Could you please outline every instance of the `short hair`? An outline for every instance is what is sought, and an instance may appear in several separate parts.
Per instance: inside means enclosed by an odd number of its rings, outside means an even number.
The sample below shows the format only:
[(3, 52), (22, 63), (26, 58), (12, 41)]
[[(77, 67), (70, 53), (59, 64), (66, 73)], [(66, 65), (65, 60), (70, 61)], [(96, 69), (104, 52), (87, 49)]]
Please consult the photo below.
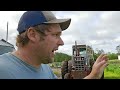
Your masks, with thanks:
[[(16, 42), (16, 46), (18, 46), (22, 47), (26, 45), (27, 43), (28, 45), (29, 39), (27, 35), (27, 29), (26, 31), (18, 35), (17, 34)], [(46, 24), (40, 24), (42, 25), (38, 25), (33, 27), (40, 35), (40, 40), (44, 40), (44, 38), (42, 37), (46, 36), (45, 31), (49, 31), (49, 29), (50, 25)]]

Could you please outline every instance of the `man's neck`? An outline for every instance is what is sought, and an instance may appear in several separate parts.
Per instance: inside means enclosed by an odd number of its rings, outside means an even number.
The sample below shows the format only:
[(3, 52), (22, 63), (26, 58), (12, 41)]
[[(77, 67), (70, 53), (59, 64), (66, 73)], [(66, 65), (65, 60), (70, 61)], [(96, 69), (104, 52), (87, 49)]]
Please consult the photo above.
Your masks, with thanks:
[(36, 54), (31, 51), (24, 49), (26, 48), (22, 49), (21, 48), (16, 51), (12, 53), (14, 55), (25, 62), (37, 68), (42, 64), (40, 62), (36, 55), (33, 54)]

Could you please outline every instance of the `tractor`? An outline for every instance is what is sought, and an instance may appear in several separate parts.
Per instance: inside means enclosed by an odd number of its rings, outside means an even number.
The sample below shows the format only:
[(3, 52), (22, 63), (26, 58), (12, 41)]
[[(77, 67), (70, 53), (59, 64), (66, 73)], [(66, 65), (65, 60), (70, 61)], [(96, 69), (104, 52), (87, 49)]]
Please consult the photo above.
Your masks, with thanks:
[[(91, 46), (82, 44), (81, 45), (77, 45), (77, 43), (75, 40), (75, 45), (72, 46), (72, 59), (68, 61), (64, 61), (64, 62), (61, 68), (62, 78), (63, 79), (81, 79), (90, 74), (90, 73), (92, 69), (92, 67), (95, 61), (94, 58), (94, 51)], [(100, 78), (102, 79), (104, 76), (104, 75)]]

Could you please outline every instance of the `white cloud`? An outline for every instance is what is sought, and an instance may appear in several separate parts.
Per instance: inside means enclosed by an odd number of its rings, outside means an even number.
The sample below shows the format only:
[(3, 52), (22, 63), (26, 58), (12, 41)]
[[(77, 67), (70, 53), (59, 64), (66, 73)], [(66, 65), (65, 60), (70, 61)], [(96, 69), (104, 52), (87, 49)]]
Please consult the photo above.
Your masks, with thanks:
[(120, 36), (118, 36), (115, 40), (115, 41), (120, 43)]

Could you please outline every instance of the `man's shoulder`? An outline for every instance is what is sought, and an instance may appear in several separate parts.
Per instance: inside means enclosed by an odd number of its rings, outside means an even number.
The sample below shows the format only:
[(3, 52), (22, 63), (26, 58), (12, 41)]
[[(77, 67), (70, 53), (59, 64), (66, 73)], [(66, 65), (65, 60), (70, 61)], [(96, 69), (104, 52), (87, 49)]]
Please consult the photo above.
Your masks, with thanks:
[(8, 54), (2, 54), (4, 55), (0, 55), (0, 79), (11, 79), (12, 77), (11, 71), (10, 71), (12, 67), (10, 67), (14, 65), (11, 65), (10, 61), (7, 55)]
[(4, 60), (5, 61), (10, 55), (10, 53), (6, 53), (1, 55), (0, 56), (0, 61)]
[(2, 59), (7, 57), (11, 54), (9, 53), (5, 53), (1, 55), (0, 54), (0, 59)]
[(3, 72), (4, 70), (4, 72), (8, 70), (9, 65), (7, 64), (9, 63), (6, 57), (8, 56), (5, 54), (1, 55), (0, 56), (0, 72)]
[(6, 54), (0, 55), (0, 68), (9, 66), (11, 61), (9, 55), (9, 53), (4, 53)]

